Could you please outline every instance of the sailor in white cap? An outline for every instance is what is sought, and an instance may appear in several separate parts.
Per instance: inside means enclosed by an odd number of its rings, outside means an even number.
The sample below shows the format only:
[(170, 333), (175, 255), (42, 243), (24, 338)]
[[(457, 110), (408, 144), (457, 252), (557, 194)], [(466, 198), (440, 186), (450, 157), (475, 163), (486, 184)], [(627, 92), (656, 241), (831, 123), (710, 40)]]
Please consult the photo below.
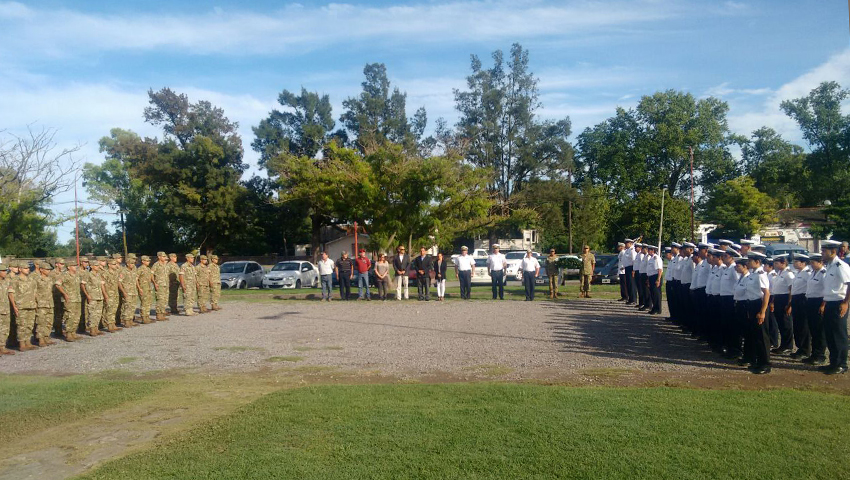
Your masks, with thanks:
[(795, 270), (795, 277), (791, 289), (791, 305), (794, 340), (797, 350), (789, 356), (793, 359), (799, 359), (806, 358), (811, 355), (811, 336), (807, 319), (806, 296), (806, 286), (812, 274), (812, 270), (809, 264), (809, 256), (802, 254), (796, 254), (792, 257)]
[(625, 242), (618, 242), (617, 246), (618, 266), (618, 276), (620, 288), (620, 292), (621, 298), (617, 301), (621, 301), (623, 302), (628, 301), (628, 296), (626, 284), (625, 268), (624, 263), (624, 258), (626, 254)]
[(737, 357), (737, 364), (740, 366), (745, 366), (749, 363), (749, 359), (751, 355), (750, 351), (742, 349), (748, 330), (747, 316), (748, 312), (746, 296), (748, 279), (750, 273), (747, 265), (749, 260), (745, 257), (739, 257), (735, 259), (735, 269), (739, 276), (738, 281), (735, 286), (733, 297), (735, 304), (735, 318), (734, 327), (730, 334), (728, 355), (732, 358)]
[(712, 248), (708, 249), (709, 275), (706, 285), (706, 310), (708, 334), (709, 343), (714, 351), (722, 354), (724, 349), (723, 342), (723, 328), (720, 295), (720, 285), (723, 271), (726, 267), (721, 258), (724, 252), (721, 249)]
[(750, 348), (744, 348), (753, 352), (748, 360), (751, 360), (750, 371), (755, 374), (763, 374), (771, 372), (770, 347), (770, 341), (768, 332), (767, 311), (770, 300), (770, 285), (767, 275), (762, 267), (762, 263), (766, 257), (763, 253), (751, 251), (747, 255), (750, 273), (748, 277), (746, 298), (747, 302), (749, 335), (747, 338)]
[(625, 247), (625, 252), (622, 265), (624, 268), (624, 272), (626, 279), (626, 285), (628, 297), (627, 305), (634, 305), (636, 300), (636, 292), (634, 274), (634, 262), (637, 256), (634, 246), (635, 241), (627, 237), (624, 241)]
[(771, 284), (770, 308), (776, 320), (779, 334), (781, 340), (778, 347), (772, 350), (773, 354), (783, 355), (791, 353), (793, 348), (793, 322), (791, 318), (791, 291), (795, 276), (794, 270), (788, 267), (788, 254), (781, 254), (773, 258), (775, 276)]
[(821, 307), (823, 303), (824, 291), (823, 287), (826, 270), (823, 263), (822, 253), (811, 253), (809, 257), (812, 270), (812, 274), (807, 283), (806, 294), (806, 315), (811, 336), (811, 355), (801, 362), (812, 365), (823, 365), (826, 360), (826, 344), (825, 335), (823, 327), (823, 314)]
[(678, 284), (677, 273), (679, 257), (679, 252), (681, 245), (677, 242), (672, 242), (669, 248), (669, 254), (665, 276), (665, 292), (667, 300), (669, 315), (668, 320), (675, 321), (678, 313), (676, 303), (676, 293)]
[(721, 329), (721, 341), (723, 353), (727, 358), (734, 359), (738, 357), (740, 346), (740, 341), (736, 346), (735, 342), (736, 336), (735, 307), (734, 292), (735, 286), (740, 278), (740, 274), (735, 267), (735, 258), (739, 256), (735, 251), (730, 248), (720, 254), (720, 259), (723, 265), (722, 272), (720, 276), (718, 289), (719, 299), (719, 310)]
[(827, 374), (844, 374), (848, 368), (848, 304), (850, 304), (850, 266), (837, 256), (841, 243), (833, 240), (826, 240), (821, 242), (821, 248), (826, 271), (823, 284), (824, 296), (822, 309), (824, 329), (827, 345), (829, 349), (829, 363), (821, 370)]
[(757, 242), (747, 239), (741, 239), (739, 242), (741, 246), (739, 250), (739, 253), (743, 256), (747, 256), (752, 245), (753, 245)]
[(705, 290), (708, 278), (709, 268), (709, 264), (707, 260), (709, 244), (699, 241), (697, 255), (695, 255), (695, 270), (691, 287), (691, 293), (693, 301), (695, 317), (695, 330), (692, 336), (707, 339), (707, 315)]
[(692, 259), (695, 245), (689, 242), (684, 242), (680, 251), (681, 258), (678, 265), (677, 277), (680, 283), (680, 287), (677, 296), (680, 311), (680, 315), (678, 321), (682, 328), (688, 330), (690, 329), (693, 315), (693, 307), (690, 295), (690, 288), (693, 278), (694, 269), (695, 265)]
[(657, 315), (661, 314), (661, 281), (664, 268), (663, 262), (658, 252), (658, 247), (654, 245), (648, 245), (649, 256), (647, 262), (647, 279), (650, 296), (650, 304), (649, 315)]
[(649, 297), (649, 292), (647, 270), (648, 266), (647, 261), (649, 254), (647, 244), (640, 243), (640, 253), (635, 261), (635, 274), (638, 278), (638, 294), (639, 302), (637, 306), (638, 310), (643, 311), (649, 309), (648, 303), (650, 302)]

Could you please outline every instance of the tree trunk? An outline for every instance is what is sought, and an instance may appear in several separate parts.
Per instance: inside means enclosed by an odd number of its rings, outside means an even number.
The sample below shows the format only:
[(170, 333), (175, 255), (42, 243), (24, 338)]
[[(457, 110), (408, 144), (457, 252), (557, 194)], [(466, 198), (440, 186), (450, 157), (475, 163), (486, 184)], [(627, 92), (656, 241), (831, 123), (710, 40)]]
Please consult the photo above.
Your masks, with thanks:
[(319, 255), (319, 251), (321, 244), (321, 229), (322, 225), (320, 216), (317, 214), (311, 214), (311, 252), (312, 260), (314, 264), (318, 262)]

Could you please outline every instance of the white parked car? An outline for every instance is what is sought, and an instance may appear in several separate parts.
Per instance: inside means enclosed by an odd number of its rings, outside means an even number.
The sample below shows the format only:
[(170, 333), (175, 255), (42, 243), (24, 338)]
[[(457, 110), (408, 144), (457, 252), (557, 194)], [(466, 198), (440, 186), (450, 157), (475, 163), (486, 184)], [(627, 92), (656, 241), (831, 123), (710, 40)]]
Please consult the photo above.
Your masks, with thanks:
[(262, 267), (259, 263), (252, 261), (232, 261), (221, 264), (220, 269), (220, 276), (221, 284), (223, 289), (230, 289), (234, 288), (243, 289), (255, 287), (261, 287), (264, 271)]
[(484, 284), (489, 285), (493, 282), (488, 272), (487, 263), (487, 258), (480, 258), (475, 260), (475, 270), (474, 275), (471, 279), (471, 284)]
[[(475, 249), (474, 251), (470, 252), (468, 252), (468, 255), (470, 255), (475, 259), (484, 258), (485, 260), (488, 256), (488, 253), (486, 249)], [(451, 257), (453, 263), (455, 259), (461, 255), (459, 254), (453, 254)]]
[(316, 288), (319, 284), (318, 268), (311, 263), (306, 261), (284, 261), (276, 264), (272, 268), (264, 277), (262, 281), (262, 288), (296, 288), (309, 287)]
[[(506, 275), (507, 279), (511, 279), (521, 281), (522, 277), (520, 266), (522, 260), (526, 255), (526, 251), (510, 251), (505, 254), (507, 264)], [(542, 264), (546, 259), (537, 252), (533, 252), (532, 255)]]

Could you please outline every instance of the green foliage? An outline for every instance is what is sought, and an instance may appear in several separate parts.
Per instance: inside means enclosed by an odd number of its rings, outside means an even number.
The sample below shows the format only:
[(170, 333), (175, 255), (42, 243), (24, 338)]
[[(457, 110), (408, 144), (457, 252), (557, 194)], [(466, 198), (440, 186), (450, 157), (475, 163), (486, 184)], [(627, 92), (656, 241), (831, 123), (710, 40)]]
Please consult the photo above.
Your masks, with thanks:
[(850, 239), (850, 195), (846, 195), (833, 203), (824, 209), (827, 219), (830, 223), (816, 225), (812, 225), (809, 229), (812, 234), (815, 238), (828, 238), (831, 234), (834, 238), (841, 239)]
[(582, 268), (582, 263), (581, 259), (577, 258), (569, 257), (562, 257), (557, 262), (558, 267), (564, 269), (569, 269), (573, 270)]
[(795, 206), (810, 199), (811, 189), (811, 179), (805, 165), (806, 156), (802, 148), (786, 141), (771, 128), (764, 127), (753, 132), (752, 137), (741, 146), (745, 172), (754, 180), (755, 187), (775, 198), (781, 207), (788, 208)]
[[(515, 478), (676, 479), (741, 477), (755, 480), (785, 478), (848, 478), (850, 470), (845, 453), (846, 424), (850, 419), (850, 402), (846, 396), (790, 390), (749, 391), (658, 388), (574, 388), (555, 386), (479, 383), (475, 384), (317, 386), (283, 390), (262, 397), (233, 414), (209, 421), (174, 439), (105, 464), (83, 477), (92, 479), (205, 478), (234, 479), (256, 478), (341, 479), (369, 478), (466, 479)], [(486, 365), (483, 374), (505, 372), (505, 367)], [(771, 405), (771, 415), (753, 414), (764, 410), (764, 405)]]
[(612, 197), (622, 202), (649, 188), (667, 187), (675, 198), (689, 192), (690, 166), (688, 147), (694, 147), (694, 169), (697, 185), (708, 191), (717, 183), (739, 176), (738, 168), (727, 148), (733, 140), (730, 136), (726, 116), (729, 107), (726, 103), (712, 97), (698, 100), (688, 93), (669, 90), (642, 97), (635, 110), (618, 109), (615, 116), (591, 128), (587, 128), (578, 138), (579, 154), (577, 161), (577, 178), (581, 181), (588, 177), (594, 184), (606, 184)]
[[(618, 216), (613, 218), (609, 235), (609, 245), (614, 245), (626, 237), (634, 238), (640, 236), (648, 243), (657, 243), (660, 223), (661, 201), (661, 192), (658, 190), (642, 191), (632, 200), (627, 201), (617, 209)], [(688, 240), (692, 238), (690, 226), (690, 203), (683, 199), (670, 196), (669, 191), (664, 191), (664, 213), (662, 237), (662, 243), (666, 244), (676, 240)]]
[(706, 220), (716, 223), (721, 227), (717, 234), (726, 236), (739, 237), (748, 237), (756, 233), (765, 225), (775, 220), (777, 205), (774, 199), (757, 189), (752, 178), (744, 176), (724, 183), (715, 188), (705, 203), (703, 210), (703, 215)]
[(602, 185), (594, 185), (587, 179), (573, 200), (572, 213), (573, 245), (577, 247), (586, 244), (594, 251), (605, 250), (608, 225), (610, 221), (611, 205), (606, 187)]
[(836, 201), (850, 191), (850, 115), (841, 114), (841, 105), (850, 95), (850, 90), (844, 89), (837, 82), (824, 82), (810, 92), (806, 97), (783, 101), (780, 108), (798, 123), (805, 139), (813, 149), (806, 157), (805, 164), (813, 180), (803, 193), (805, 204), (809, 206), (821, 204), (825, 200)]

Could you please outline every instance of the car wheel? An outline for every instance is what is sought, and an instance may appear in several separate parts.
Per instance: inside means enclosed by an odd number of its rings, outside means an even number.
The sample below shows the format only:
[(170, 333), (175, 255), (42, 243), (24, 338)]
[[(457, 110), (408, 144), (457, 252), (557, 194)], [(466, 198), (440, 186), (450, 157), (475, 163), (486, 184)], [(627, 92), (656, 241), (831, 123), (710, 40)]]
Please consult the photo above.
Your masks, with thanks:
[(300, 289), (301, 287), (301, 281), (299, 280), (297, 280), (295, 286), (296, 289)]
[(247, 287), (247, 286), (246, 282), (242, 281), (240, 281), (237, 286), (238, 289), (246, 289)]
[(315, 277), (312, 286), (312, 288), (318, 288), (319, 284), (319, 280), (318, 277)]

